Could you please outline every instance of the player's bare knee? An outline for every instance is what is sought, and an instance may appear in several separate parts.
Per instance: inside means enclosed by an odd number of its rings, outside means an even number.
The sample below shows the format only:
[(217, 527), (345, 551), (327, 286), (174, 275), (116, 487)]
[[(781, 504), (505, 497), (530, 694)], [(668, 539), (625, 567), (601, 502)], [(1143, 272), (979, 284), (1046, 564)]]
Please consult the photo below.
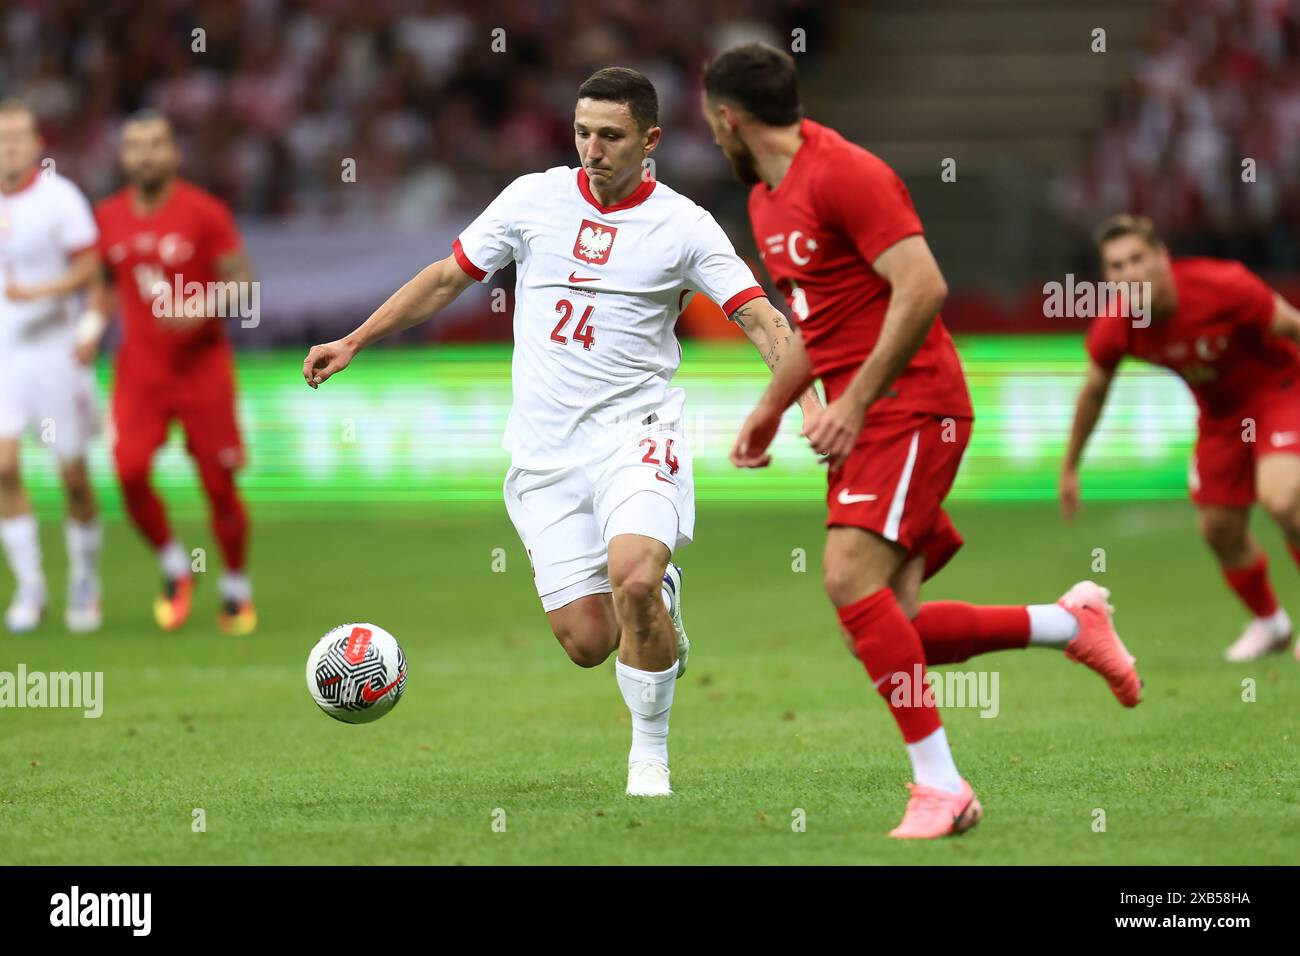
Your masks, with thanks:
[(1260, 492), (1260, 503), (1276, 523), (1286, 531), (1293, 533), (1300, 529), (1300, 488), (1285, 488), (1278, 490), (1265, 490)]
[(0, 494), (11, 495), (16, 495), (22, 490), (21, 479), (21, 472), (16, 460), (12, 462), (0, 462)]
[(89, 497), (91, 490), (89, 477), (84, 460), (65, 463), (60, 469), (60, 476), (64, 487), (69, 499), (85, 500)]
[(639, 631), (648, 627), (656, 607), (662, 607), (662, 600), (660, 596), (662, 577), (652, 580), (648, 572), (641, 571), (627, 577), (621, 582), (614, 585), (615, 602), (620, 617), (632, 631)]
[(826, 564), (823, 576), (823, 584), (826, 595), (835, 607), (842, 607), (878, 590), (887, 585), (887, 578), (882, 574), (872, 574), (869, 568), (864, 568), (851, 561), (837, 560)]
[(597, 667), (607, 660), (612, 650), (606, 635), (589, 633), (576, 634), (570, 632), (555, 635), (571, 660), (580, 667), (589, 668)]

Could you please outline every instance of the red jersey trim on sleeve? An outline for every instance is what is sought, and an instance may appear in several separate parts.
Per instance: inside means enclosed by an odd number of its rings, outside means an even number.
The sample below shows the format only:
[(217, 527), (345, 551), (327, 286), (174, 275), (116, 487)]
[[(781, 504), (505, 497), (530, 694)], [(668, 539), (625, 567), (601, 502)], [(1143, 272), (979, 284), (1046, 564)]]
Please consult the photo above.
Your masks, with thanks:
[(764, 290), (758, 286), (753, 286), (734, 295), (721, 306), (723, 314), (729, 317), (735, 310), (754, 299), (765, 295)]
[(486, 278), (487, 273), (473, 264), (464, 251), (459, 237), (454, 241), (453, 248), (453, 254), (458, 264), (466, 274), (476, 281), (481, 282)]

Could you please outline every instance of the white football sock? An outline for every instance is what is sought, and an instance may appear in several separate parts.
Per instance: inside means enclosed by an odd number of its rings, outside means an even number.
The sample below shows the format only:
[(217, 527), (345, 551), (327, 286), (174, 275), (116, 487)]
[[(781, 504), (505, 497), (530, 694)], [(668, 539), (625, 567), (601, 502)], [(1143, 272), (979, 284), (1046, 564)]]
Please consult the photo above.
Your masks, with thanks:
[(164, 575), (171, 579), (187, 577), (191, 574), (189, 559), (186, 551), (177, 539), (173, 539), (159, 549), (158, 554), (161, 568)]
[(618, 685), (631, 715), (632, 725), (632, 742), (628, 762), (651, 761), (668, 765), (667, 743), (670, 713), (677, 677), (677, 663), (662, 672), (648, 672), (630, 666), (616, 659), (615, 666)]
[(33, 514), (27, 514), (0, 520), (0, 540), (21, 594), (45, 597), (45, 581), (43, 573), (37, 520)]
[(97, 582), (99, 557), (102, 541), (102, 526), (96, 518), (86, 523), (70, 519), (65, 522), (65, 536), (70, 572), (69, 577), (70, 583)]
[(233, 572), (228, 570), (223, 572), (219, 580), (219, 591), (222, 601), (250, 602), (252, 598), (251, 580), (244, 572)]
[(1281, 606), (1272, 616), (1256, 618), (1264, 627), (1268, 628), (1270, 633), (1279, 638), (1286, 637), (1292, 633), (1292, 624), (1287, 612)]
[(1063, 647), (1076, 636), (1078, 629), (1078, 620), (1067, 609), (1058, 604), (1027, 605), (1031, 630), (1029, 644), (1033, 646), (1042, 646)]
[(953, 793), (960, 793), (962, 789), (962, 780), (953, 760), (943, 726), (918, 742), (906, 744), (913, 768), (915, 783)]

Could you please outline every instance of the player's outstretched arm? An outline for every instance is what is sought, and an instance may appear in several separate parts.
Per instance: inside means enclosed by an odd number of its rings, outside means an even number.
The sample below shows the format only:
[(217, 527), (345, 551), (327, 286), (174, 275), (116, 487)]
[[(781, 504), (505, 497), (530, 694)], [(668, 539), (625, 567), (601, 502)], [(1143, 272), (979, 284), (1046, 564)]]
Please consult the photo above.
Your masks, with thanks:
[(733, 314), (733, 318), (752, 306), (749, 313), (739, 319), (748, 333), (747, 325), (766, 326), (766, 330), (752, 337), (772, 369), (773, 376), (755, 408), (744, 423), (731, 452), (730, 461), (737, 467), (766, 467), (772, 459), (766, 451), (777, 432), (784, 411), (798, 398), (806, 416), (820, 408), (816, 393), (811, 387), (813, 379), (811, 362), (800, 337), (794, 333), (777, 310), (765, 298), (755, 300)]
[(1079, 395), (1067, 450), (1062, 466), (1058, 490), (1062, 515), (1066, 521), (1071, 521), (1080, 508), (1081, 493), (1078, 471), (1084, 448), (1100, 417), (1115, 372), (1091, 360), (1084, 384)]
[(435, 314), (455, 299), (467, 288), (475, 282), (451, 256), (427, 267), (399, 289), (360, 326), (347, 336), (333, 342), (313, 346), (303, 364), (303, 375), (309, 385), (315, 388), (348, 365), (357, 352), (380, 339), (418, 324)]
[(826, 456), (831, 467), (837, 467), (851, 451), (862, 429), (867, 411), (889, 388), (920, 348), (947, 296), (947, 285), (923, 235), (913, 235), (899, 241), (882, 252), (872, 263), (872, 268), (891, 285), (889, 304), (877, 342), (843, 394), (828, 406), (807, 434), (815, 451)]
[[(785, 317), (766, 297), (760, 297), (745, 304), (730, 315), (729, 319), (738, 325), (757, 349), (772, 372), (776, 373), (779, 367), (791, 353), (792, 348), (797, 344), (802, 350), (802, 341)], [(810, 384), (799, 394), (797, 399), (806, 420), (822, 407), (819, 395), (814, 387)], [(783, 412), (788, 402), (780, 408)]]

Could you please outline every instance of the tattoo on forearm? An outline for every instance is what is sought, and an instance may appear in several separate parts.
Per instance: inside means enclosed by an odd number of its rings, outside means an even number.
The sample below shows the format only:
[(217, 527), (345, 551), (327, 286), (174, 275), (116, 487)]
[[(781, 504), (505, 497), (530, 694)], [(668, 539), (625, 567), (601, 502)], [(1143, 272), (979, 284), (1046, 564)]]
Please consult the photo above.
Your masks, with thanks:
[(770, 345), (769, 349), (762, 355), (770, 370), (775, 371), (782, 358), (789, 348), (790, 344), (791, 336), (787, 334), (778, 340), (774, 339)]

